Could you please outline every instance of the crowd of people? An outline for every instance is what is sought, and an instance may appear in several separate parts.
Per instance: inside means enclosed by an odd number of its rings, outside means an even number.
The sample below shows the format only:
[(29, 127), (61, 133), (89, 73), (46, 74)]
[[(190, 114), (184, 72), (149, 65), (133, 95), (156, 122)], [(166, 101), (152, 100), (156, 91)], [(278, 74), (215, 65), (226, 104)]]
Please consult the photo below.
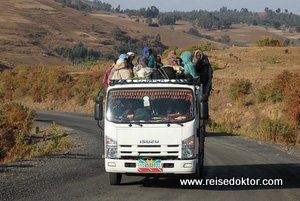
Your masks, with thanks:
[(164, 74), (162, 78), (175, 78), (170, 76), (166, 72), (162, 72), (163, 69), (171, 68), (174, 73), (188, 79), (193, 79), (195, 84), (203, 84), (205, 92), (209, 94), (211, 88), (211, 84), (212, 72), (208, 58), (201, 50), (196, 50), (193, 55), (189, 50), (184, 52), (178, 57), (175, 51), (170, 51), (164, 63), (162, 63), (160, 56), (154, 55), (150, 47), (145, 47), (142, 52), (142, 56), (138, 57), (137, 64), (133, 64), (133, 61), (136, 55), (132, 51), (125, 54), (121, 54), (119, 58), (115, 59), (114, 64), (106, 72), (104, 78), (103, 83), (107, 85), (110, 83), (110, 80), (120, 80), (131, 79), (135, 77), (142, 78), (158, 78), (154, 75), (160, 74)]

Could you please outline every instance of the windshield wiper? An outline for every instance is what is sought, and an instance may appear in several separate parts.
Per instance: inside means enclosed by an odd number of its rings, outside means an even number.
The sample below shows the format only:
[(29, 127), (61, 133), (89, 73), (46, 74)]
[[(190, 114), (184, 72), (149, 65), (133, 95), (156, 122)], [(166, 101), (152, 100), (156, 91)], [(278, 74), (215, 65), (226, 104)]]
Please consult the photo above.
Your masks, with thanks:
[(141, 126), (139, 127), (144, 127), (142, 126), (144, 125), (138, 122), (130, 122), (129, 125), (129, 127), (132, 127), (132, 124), (135, 124)]
[[(181, 123), (172, 122), (172, 124), (176, 124), (181, 126), (182, 127), (185, 125)], [(169, 121), (167, 125), (169, 128), (171, 124), (170, 123)]]

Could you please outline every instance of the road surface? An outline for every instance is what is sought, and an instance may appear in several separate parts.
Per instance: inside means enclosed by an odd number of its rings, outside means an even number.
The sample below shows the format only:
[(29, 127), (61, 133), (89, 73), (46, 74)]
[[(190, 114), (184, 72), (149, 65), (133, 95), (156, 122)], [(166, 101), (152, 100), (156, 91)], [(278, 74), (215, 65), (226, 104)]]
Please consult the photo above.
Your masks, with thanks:
[[(56, 121), (58, 125), (73, 128), (70, 135), (73, 140), (74, 146), (71, 150), (64, 150), (52, 155), (8, 164), (0, 164), (0, 200), (110, 200), (173, 200), (273, 200), (300, 200), (300, 151), (297, 149), (254, 139), (220, 133), (208, 133), (205, 144), (205, 173), (203, 179), (212, 182), (205, 185), (181, 185), (180, 178), (167, 178), (135, 177), (123, 176), (121, 186), (109, 186), (108, 175), (104, 172), (103, 145), (103, 140), (99, 129), (92, 115), (42, 111), (37, 111), (37, 121), (49, 123)], [(242, 182), (268, 179), (279, 179), (283, 180), (283, 185), (245, 185), (212, 185), (216, 179), (226, 179), (233, 181), (233, 178)], [(274, 183), (274, 180), (267, 180)]]

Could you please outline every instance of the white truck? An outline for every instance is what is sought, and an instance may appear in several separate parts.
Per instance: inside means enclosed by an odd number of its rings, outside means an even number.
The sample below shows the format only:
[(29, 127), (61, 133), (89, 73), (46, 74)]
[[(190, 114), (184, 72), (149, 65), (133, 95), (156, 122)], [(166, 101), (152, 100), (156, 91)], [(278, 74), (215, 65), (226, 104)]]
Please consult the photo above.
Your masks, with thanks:
[(123, 174), (129, 175), (154, 176), (179, 175), (192, 175), (196, 177), (200, 177), (203, 171), (205, 128), (205, 121), (208, 117), (208, 95), (203, 93), (203, 86), (199, 85), (195, 86), (191, 81), (181, 79), (175, 80), (150, 80), (112, 80), (105, 93), (106, 97), (105, 106), (105, 117), (103, 114), (103, 96), (95, 96), (95, 120), (99, 121), (104, 120), (104, 138), (105, 160), (105, 169), (109, 174), (109, 180), (111, 185), (119, 185)]

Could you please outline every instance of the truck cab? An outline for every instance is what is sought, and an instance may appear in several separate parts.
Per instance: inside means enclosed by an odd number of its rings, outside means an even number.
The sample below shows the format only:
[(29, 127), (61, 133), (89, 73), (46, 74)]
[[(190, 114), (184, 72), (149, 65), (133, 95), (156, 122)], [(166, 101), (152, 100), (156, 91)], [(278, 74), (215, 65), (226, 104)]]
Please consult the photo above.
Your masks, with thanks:
[(205, 129), (205, 121), (208, 117), (208, 98), (207, 94), (203, 94), (203, 86), (195, 85), (187, 80), (166, 80), (112, 80), (106, 91), (105, 104), (105, 115), (103, 115), (102, 105), (104, 97), (96, 96), (95, 113), (95, 119), (98, 121), (104, 120), (104, 129), (105, 169), (109, 174), (110, 184), (117, 185), (121, 183), (122, 174), (131, 175), (161, 176), (168, 175), (193, 175), (199, 178), (203, 171)]

